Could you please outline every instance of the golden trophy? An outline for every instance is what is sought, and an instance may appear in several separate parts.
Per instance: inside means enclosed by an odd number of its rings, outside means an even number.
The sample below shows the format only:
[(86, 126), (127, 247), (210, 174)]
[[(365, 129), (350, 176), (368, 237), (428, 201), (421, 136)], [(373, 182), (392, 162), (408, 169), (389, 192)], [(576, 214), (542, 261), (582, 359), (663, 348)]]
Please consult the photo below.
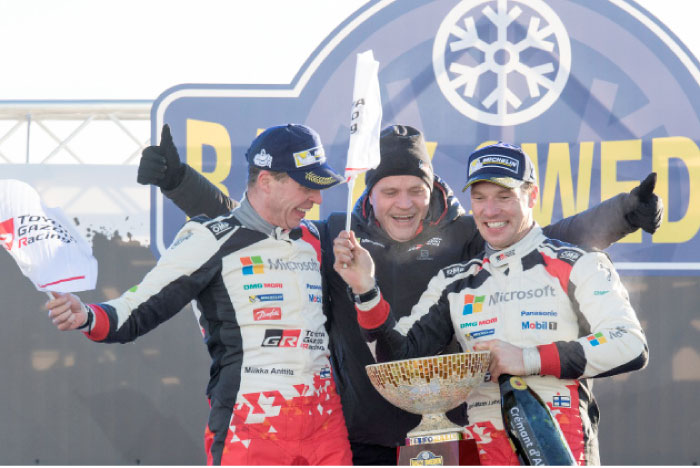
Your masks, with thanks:
[(412, 413), (422, 415), (421, 423), (407, 433), (407, 444), (399, 450), (399, 465), (478, 464), (478, 456), (474, 442), (462, 440), (463, 428), (454, 424), (444, 414), (465, 401), (471, 391), (482, 383), (490, 362), (490, 351), (440, 355), (380, 363), (366, 366), (367, 373), (372, 384), (382, 396), (395, 406)]

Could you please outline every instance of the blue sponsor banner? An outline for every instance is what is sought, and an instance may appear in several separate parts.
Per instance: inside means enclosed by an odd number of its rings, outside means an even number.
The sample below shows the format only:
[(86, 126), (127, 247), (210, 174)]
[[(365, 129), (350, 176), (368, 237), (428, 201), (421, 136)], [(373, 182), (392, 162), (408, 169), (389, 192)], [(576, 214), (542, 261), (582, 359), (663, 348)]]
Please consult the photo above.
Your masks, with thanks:
[[(342, 171), (346, 158), (356, 54), (371, 48), (380, 64), (379, 76), (385, 125), (397, 123), (415, 126), (424, 132), (437, 174), (447, 182), (468, 210), (468, 193), (462, 193), (468, 153), (484, 143), (500, 140), (521, 145), (536, 162), (541, 195), (534, 214), (541, 226), (577, 213), (619, 193), (631, 190), (652, 171), (658, 172), (657, 192), (666, 206), (662, 227), (653, 236), (639, 231), (607, 250), (620, 271), (629, 273), (694, 274), (700, 270), (700, 148), (700, 73), (698, 62), (665, 26), (630, 0), (592, 2), (585, 0), (383, 0), (368, 3), (338, 27), (312, 54), (289, 85), (182, 85), (169, 89), (158, 98), (152, 110), (152, 141), (158, 141), (162, 124), (169, 123), (182, 158), (236, 200), (243, 194), (247, 170), (244, 152), (260, 129), (289, 122), (303, 123), (316, 129), (322, 136), (331, 165)], [(152, 245), (157, 256), (166, 248), (186, 219), (183, 213), (153, 188), (152, 193)], [(324, 204), (311, 218), (345, 210), (347, 190), (342, 186), (323, 192)], [(357, 198), (365, 183), (359, 179), (354, 194)]]
[(491, 328), (489, 329), (479, 330), (471, 333), (469, 334), (471, 338), (478, 338), (486, 336), (492, 335), (495, 333), (495, 329)]
[(280, 301), (280, 302), (284, 300), (283, 294), (260, 294), (256, 295), (250, 295), (248, 300), (252, 303), (259, 302), (271, 302)]

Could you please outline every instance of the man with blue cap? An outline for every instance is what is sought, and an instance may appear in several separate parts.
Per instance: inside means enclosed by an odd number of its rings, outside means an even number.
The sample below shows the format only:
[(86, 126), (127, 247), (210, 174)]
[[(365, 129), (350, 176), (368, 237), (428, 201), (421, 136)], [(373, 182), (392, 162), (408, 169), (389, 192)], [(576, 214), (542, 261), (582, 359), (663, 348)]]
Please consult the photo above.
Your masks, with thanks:
[(395, 360), (434, 355), (445, 350), (455, 337), (464, 350), (491, 351), (490, 380), (472, 391), (467, 399), (468, 419), (465, 433), (477, 442), (481, 465), (518, 465), (518, 459), (504, 430), (501, 413), (498, 377), (502, 374), (519, 376), (549, 404), (578, 464), (600, 465), (597, 436), (599, 411), (591, 390), (591, 379), (625, 373), (643, 368), (648, 362), (647, 342), (626, 290), (607, 255), (549, 238), (534, 220), (532, 211), (538, 195), (537, 179), (532, 161), (519, 147), (498, 142), (470, 154), (465, 189), (469, 188), (474, 221), (486, 244), (485, 250), (474, 258), (442, 268), (430, 281), (426, 290), (407, 316), (386, 300), (374, 276), (374, 260), (352, 232), (344, 231), (334, 242), (335, 270), (349, 285), (355, 295), (366, 298), (356, 305), (356, 316), (367, 341), (375, 341), (385, 350), (381, 360)]
[[(204, 439), (208, 465), (350, 465), (351, 455), (346, 426), (331, 371), (328, 337), (325, 327), (319, 232), (305, 217), (314, 205), (322, 202), (321, 190), (334, 186), (344, 180), (327, 163), (319, 135), (307, 126), (290, 124), (268, 128), (253, 141), (245, 155), (249, 164), (247, 191), (236, 209), (217, 218), (195, 217), (184, 225), (167, 251), (141, 283), (114, 300), (98, 304), (83, 304), (75, 294), (58, 295), (45, 305), (58, 330), (80, 329), (92, 341), (107, 343), (132, 341), (172, 317), (193, 299), (201, 312), (200, 323), (212, 361), (207, 392), (211, 409)], [(168, 125), (163, 128), (161, 145), (173, 145)]]

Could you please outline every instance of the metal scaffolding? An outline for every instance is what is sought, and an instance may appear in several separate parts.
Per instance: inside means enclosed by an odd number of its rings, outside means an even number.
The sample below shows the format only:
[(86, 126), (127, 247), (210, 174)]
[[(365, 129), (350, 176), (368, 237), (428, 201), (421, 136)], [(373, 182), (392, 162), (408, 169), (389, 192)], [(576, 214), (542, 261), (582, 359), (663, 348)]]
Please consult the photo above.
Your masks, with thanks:
[[(19, 164), (69, 163), (74, 164), (135, 164), (143, 148), (150, 144), (150, 113), (152, 101), (132, 100), (110, 100), (106, 101), (0, 101), (0, 163)], [(112, 150), (107, 158), (103, 153), (106, 146)]]

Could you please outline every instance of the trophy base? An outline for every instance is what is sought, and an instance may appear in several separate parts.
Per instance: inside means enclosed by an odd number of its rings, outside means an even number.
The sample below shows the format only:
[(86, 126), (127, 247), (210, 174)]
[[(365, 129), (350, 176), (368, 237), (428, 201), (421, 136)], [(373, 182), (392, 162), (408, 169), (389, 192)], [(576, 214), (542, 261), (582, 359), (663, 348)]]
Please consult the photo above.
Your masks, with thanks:
[(403, 446), (399, 448), (398, 466), (426, 466), (430, 465), (435, 466), (473, 466), (480, 465), (480, 461), (476, 441), (472, 439), (465, 440), (456, 440), (444, 442), (423, 444), (408, 446)]

